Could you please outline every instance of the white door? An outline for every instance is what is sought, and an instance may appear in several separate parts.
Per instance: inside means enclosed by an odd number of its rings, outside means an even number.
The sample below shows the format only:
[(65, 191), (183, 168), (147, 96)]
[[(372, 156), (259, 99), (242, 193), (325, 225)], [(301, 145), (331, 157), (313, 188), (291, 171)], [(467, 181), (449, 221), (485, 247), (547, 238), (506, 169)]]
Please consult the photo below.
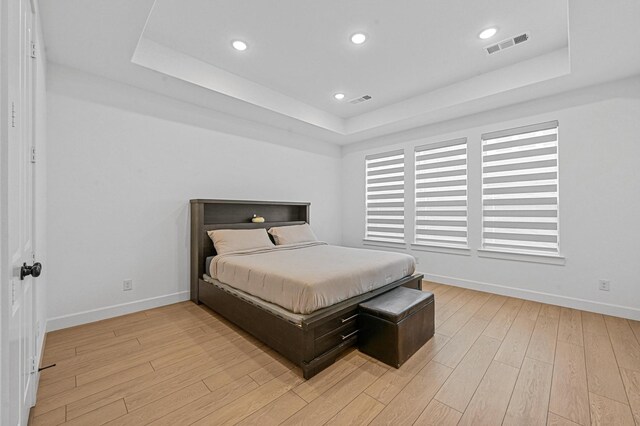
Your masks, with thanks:
[(30, 0), (12, 0), (7, 3), (7, 16), (3, 18), (7, 26), (6, 40), (7, 70), (6, 98), (9, 114), (6, 133), (7, 139), (6, 160), (3, 165), (7, 167), (6, 193), (7, 235), (7, 250), (5, 260), (9, 264), (1, 269), (9, 276), (9, 294), (3, 307), (7, 310), (2, 320), (6, 320), (3, 343), (9, 347), (3, 353), (8, 359), (2, 380), (8, 380), (8, 395), (2, 395), (9, 400), (3, 415), (7, 425), (27, 425), (29, 410), (35, 399), (35, 385), (37, 370), (35, 354), (34, 307), (33, 275), (39, 275), (39, 268), (29, 269), (34, 263), (34, 165), (32, 161), (32, 150), (34, 146), (33, 116), (34, 106), (33, 96), (34, 90), (32, 50), (32, 31), (34, 12)]

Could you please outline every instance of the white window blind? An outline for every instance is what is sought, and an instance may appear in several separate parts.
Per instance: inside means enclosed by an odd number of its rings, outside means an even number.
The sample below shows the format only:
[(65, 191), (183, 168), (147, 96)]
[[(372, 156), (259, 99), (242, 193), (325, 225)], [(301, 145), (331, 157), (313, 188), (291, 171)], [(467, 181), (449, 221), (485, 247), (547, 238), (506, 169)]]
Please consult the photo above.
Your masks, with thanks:
[(366, 228), (365, 239), (385, 242), (404, 243), (404, 150), (398, 150), (390, 152), (366, 156)]
[(417, 147), (415, 149), (415, 232), (414, 239), (416, 244), (449, 247), (461, 247), (466, 248), (468, 244), (467, 235), (467, 142), (466, 137)]
[(522, 253), (557, 255), (559, 251), (558, 192), (558, 121), (553, 121), (536, 125), (496, 132), (482, 135), (483, 217), (483, 248), (495, 250)]

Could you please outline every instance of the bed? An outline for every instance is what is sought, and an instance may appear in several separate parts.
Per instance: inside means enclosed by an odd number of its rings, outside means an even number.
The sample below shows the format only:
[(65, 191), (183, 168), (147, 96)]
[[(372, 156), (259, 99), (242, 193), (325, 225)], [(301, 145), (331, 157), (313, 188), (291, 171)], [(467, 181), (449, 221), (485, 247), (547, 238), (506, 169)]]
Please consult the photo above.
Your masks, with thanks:
[[(308, 379), (330, 365), (345, 350), (357, 343), (358, 325), (358, 304), (400, 286), (421, 289), (422, 274), (414, 274), (411, 266), (381, 252), (329, 246), (321, 242), (278, 246), (274, 249), (249, 251), (218, 256), (206, 231), (221, 229), (247, 229), (309, 224), (310, 203), (302, 203), (197, 199), (190, 202), (191, 212), (191, 299), (196, 303), (202, 303), (248, 332), (302, 368), (304, 378)], [(267, 218), (265, 223), (253, 223), (249, 220), (255, 213)], [(385, 273), (375, 272), (375, 265), (381, 265)]]

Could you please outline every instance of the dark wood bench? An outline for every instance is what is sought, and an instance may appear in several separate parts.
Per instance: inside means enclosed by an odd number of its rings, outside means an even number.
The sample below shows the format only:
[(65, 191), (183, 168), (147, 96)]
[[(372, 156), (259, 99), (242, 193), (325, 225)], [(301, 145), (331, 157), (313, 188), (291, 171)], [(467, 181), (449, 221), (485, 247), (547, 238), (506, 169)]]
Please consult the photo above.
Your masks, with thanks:
[(403, 287), (399, 287), (359, 305), (359, 313), (358, 317), (359, 331), (358, 344), (359, 350), (391, 366), (398, 368), (407, 360), (434, 335), (434, 297), (432, 293)]

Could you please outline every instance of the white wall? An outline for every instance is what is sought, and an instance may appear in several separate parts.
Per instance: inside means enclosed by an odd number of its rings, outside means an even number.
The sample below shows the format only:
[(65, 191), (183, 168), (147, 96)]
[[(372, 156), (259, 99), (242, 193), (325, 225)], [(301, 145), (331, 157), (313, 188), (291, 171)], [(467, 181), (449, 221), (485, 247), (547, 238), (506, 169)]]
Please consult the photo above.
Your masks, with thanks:
[[(198, 198), (311, 201), (311, 223), (320, 238), (332, 243), (340, 243), (340, 150), (335, 146), (300, 138), (300, 144), (317, 152), (292, 148), (297, 136), (283, 132), (281, 139), (287, 146), (221, 133), (209, 128), (216, 117), (214, 112), (54, 65), (50, 67), (48, 104), (49, 118), (48, 194), (49, 236), (48, 294), (49, 330), (60, 328), (188, 298), (189, 282), (189, 199)], [(122, 280), (133, 278), (133, 291), (122, 292)]]
[[(361, 247), (364, 227), (364, 155), (404, 146), (409, 154), (416, 144), (464, 136), (470, 141), (470, 242), (472, 249), (480, 245), (480, 133), (551, 120), (560, 120), (561, 246), (567, 262), (562, 266), (485, 258), (408, 250), (420, 259), (419, 269), (432, 280), (640, 319), (640, 294), (637, 289), (640, 266), (640, 205), (637, 160), (640, 156), (640, 78), (630, 79), (391, 135), (344, 147), (342, 160), (338, 147), (285, 132), (279, 133), (245, 122), (228, 123), (221, 114), (50, 63), (48, 75), (48, 241), (47, 277), (49, 326), (51, 330), (188, 298), (188, 199), (193, 198), (216, 198), (312, 201), (312, 223), (319, 237), (333, 243)], [(597, 291), (597, 279), (611, 279), (611, 293)], [(134, 279), (134, 291), (122, 292), (122, 279)], [(232, 130), (240, 129), (246, 137), (232, 136), (215, 129)], [(409, 217), (413, 201), (407, 200)]]
[[(481, 240), (480, 135), (486, 132), (559, 119), (560, 191), (560, 242), (562, 254), (566, 257), (566, 265), (554, 265), (508, 260), (480, 258), (473, 249), (470, 256), (410, 250), (404, 250), (419, 258), (418, 269), (434, 281), (640, 319), (640, 174), (638, 163), (640, 156), (640, 78), (634, 78), (448, 122), (345, 147), (342, 168), (342, 214), (343, 244), (360, 248), (364, 231), (364, 155), (403, 147), (408, 160), (407, 173), (412, 176), (413, 147), (420, 144), (462, 137), (469, 138), (469, 240), (471, 248), (479, 248)], [(408, 195), (406, 205), (408, 220), (406, 225), (407, 241), (412, 239), (413, 193), (412, 183), (408, 182), (406, 188)], [(611, 279), (611, 292), (597, 290), (598, 279)]]

